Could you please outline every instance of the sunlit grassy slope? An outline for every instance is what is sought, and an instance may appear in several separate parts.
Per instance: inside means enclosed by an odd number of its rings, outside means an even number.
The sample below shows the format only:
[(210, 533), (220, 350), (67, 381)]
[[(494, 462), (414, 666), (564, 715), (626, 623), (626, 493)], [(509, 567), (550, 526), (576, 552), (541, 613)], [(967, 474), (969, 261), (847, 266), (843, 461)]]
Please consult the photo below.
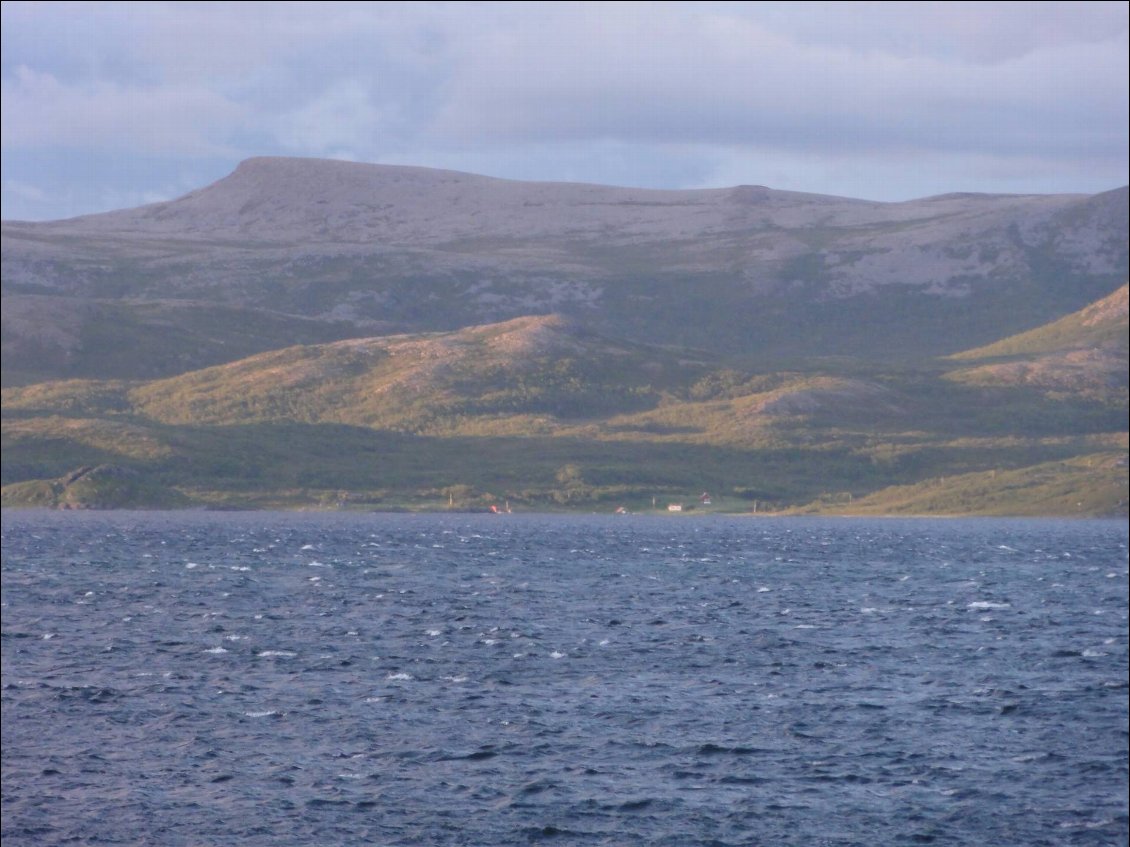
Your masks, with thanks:
[[(703, 352), (615, 341), (554, 316), (529, 317), (452, 332), (378, 337), (293, 346), (159, 380), (53, 381), (5, 389), (3, 399), (3, 504), (73, 507), (155, 506), (387, 508), (482, 508), (507, 501), (516, 509), (651, 510), (675, 501), (704, 510), (766, 513), (781, 510), (869, 513), (1121, 515), (1126, 508), (1126, 347), (1109, 347), (1110, 332), (1095, 335), (1086, 315), (1076, 315), (1036, 336), (1056, 342), (1015, 342), (953, 359), (910, 363), (798, 358), (752, 367)], [(1121, 363), (1122, 382), (1110, 380), (1108, 359), (1099, 377), (1049, 386), (1036, 380), (970, 379), (959, 374), (988, 362), (1022, 363), (1065, 350), (1075, 353), (1099, 350)], [(1125, 291), (1100, 310), (1108, 323), (1126, 323)]]

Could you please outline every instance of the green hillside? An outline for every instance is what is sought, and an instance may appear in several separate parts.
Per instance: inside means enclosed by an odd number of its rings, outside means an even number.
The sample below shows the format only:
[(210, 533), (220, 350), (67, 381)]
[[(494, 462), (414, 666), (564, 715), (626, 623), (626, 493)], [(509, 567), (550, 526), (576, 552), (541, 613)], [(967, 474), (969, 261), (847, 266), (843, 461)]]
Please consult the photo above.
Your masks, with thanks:
[(960, 361), (982, 360), (1005, 357), (1028, 356), (1092, 348), (1112, 349), (1126, 355), (1128, 344), (1128, 297), (1130, 286), (1124, 284), (1113, 293), (1082, 309), (1053, 322), (1024, 333), (1006, 338), (987, 346), (955, 354), (951, 358)]
[[(571, 320), (542, 315), (444, 333), (391, 336), (294, 346), (164, 379), (53, 381), (3, 390), (3, 504), (80, 507), (162, 506), (481, 509), (507, 500), (514, 509), (651, 510), (678, 501), (700, 510), (1126, 515), (1126, 389), (1051, 391), (1039, 384), (955, 380), (952, 360), (879, 364), (872, 360), (798, 359), (752, 366), (706, 353), (617, 341), (591, 332)], [(1089, 341), (1082, 329), (1070, 343), (1077, 353)], [(703, 492), (712, 495), (709, 508), (698, 503)]]
[(89, 300), (64, 296), (4, 295), (2, 305), (3, 327), (3, 357), (0, 379), (5, 387), (58, 379), (92, 378), (149, 379), (174, 375), (298, 343), (310, 344), (331, 341), (356, 335), (361, 331), (351, 322), (318, 320), (230, 304), (165, 300)]
[(991, 345), (951, 356), (951, 360), (969, 364), (950, 373), (949, 379), (970, 385), (1025, 386), (1050, 394), (1101, 399), (1113, 406), (1124, 405), (1128, 383), (1128, 288), (1125, 284), (1117, 291), (1093, 304), (1047, 325), (1002, 340)]

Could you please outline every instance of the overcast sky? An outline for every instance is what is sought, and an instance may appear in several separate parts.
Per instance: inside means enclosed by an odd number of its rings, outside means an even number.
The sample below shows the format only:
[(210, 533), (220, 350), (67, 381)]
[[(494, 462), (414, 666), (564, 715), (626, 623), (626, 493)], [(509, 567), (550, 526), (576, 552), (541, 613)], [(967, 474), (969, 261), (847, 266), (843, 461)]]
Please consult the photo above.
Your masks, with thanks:
[(953, 191), (1031, 193), (1104, 191), (1128, 183), (1128, 3), (1116, 2), (710, 3), (2, 3), (2, 182), (4, 219), (50, 219), (170, 199), (228, 174), (241, 159), (257, 155), (307, 156), (448, 168), (510, 178), (672, 188), (715, 187), (745, 184), (883, 200), (900, 200)]

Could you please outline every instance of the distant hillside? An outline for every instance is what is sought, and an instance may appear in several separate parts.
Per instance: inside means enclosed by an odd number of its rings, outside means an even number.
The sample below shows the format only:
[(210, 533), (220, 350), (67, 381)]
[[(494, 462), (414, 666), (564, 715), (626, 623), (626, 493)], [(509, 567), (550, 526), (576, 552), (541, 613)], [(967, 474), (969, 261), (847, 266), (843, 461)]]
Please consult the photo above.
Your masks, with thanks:
[(971, 360), (1061, 352), (1090, 348), (1128, 349), (1128, 285), (1124, 284), (1108, 296), (1054, 322), (974, 350), (961, 352), (951, 357), (957, 360)]
[(952, 378), (966, 383), (986, 385), (1025, 385), (1066, 392), (1125, 391), (1130, 380), (1128, 373), (1128, 287), (1124, 284), (1121, 288), (1099, 301), (1049, 324), (984, 347), (954, 355), (953, 360), (977, 363), (953, 373)]
[[(716, 355), (757, 360), (830, 355), (915, 358), (958, 352), (1052, 321), (1107, 294), (1127, 278), (1127, 189), (1091, 196), (947, 195), (902, 203), (881, 203), (744, 186), (712, 190), (662, 191), (573, 184), (515, 182), (446, 171), (316, 160), (263, 158), (245, 161), (228, 177), (171, 202), (63, 221), (3, 224), (5, 385), (48, 378), (170, 376), (285, 345), (389, 333), (446, 331), (533, 315), (560, 314), (608, 338), (701, 349)], [(25, 297), (58, 298), (66, 305), (31, 308)], [(135, 345), (147, 351), (141, 367), (120, 352)]]
[(312, 319), (242, 306), (189, 301), (88, 299), (61, 295), (11, 295), (3, 298), (2, 328), (3, 385), (19, 385), (54, 379), (111, 377), (124, 378), (152, 378), (177, 374), (298, 343), (318, 343), (355, 335), (359, 328), (351, 322)]
[(170, 202), (56, 222), (2, 224), (3, 505), (68, 508), (130, 507), (483, 509), (504, 499), (519, 509), (664, 510), (667, 502), (728, 511), (1126, 515), (1128, 189), (1091, 196), (947, 195), (902, 203), (881, 203), (744, 186), (716, 190), (668, 191), (500, 180), (446, 171), (316, 160), (267, 158), (244, 161), (229, 177)]
[(1101, 392), (1051, 392), (1025, 384), (977, 384), (947, 378), (951, 363), (880, 363), (868, 360), (797, 360), (788, 369), (747, 369), (710, 354), (608, 339), (560, 316), (532, 316), (449, 332), (375, 337), (290, 347), (172, 377), (152, 380), (54, 380), (3, 390), (3, 504), (82, 508), (165, 506), (383, 508), (483, 508), (504, 498), (521, 509), (664, 509), (667, 501), (696, 504), (702, 492), (711, 492), (711, 509), (1029, 514), (1125, 515), (1126, 388)]

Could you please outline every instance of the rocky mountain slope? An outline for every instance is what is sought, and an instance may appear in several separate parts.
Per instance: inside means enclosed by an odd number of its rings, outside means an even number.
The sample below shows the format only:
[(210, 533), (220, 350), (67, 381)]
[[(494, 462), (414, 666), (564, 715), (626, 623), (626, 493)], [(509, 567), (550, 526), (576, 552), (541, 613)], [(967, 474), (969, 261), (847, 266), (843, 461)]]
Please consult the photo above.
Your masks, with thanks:
[(215, 184), (168, 203), (65, 221), (3, 224), (3, 503), (71, 508), (144, 506), (420, 508), (483, 508), (503, 497), (521, 508), (658, 508), (711, 492), (715, 508), (968, 514), (1127, 514), (1127, 189), (1089, 197), (952, 195), (902, 203), (877, 203), (743, 186), (723, 190), (663, 191), (505, 181), (443, 171), (308, 160), (254, 159)]
[[(228, 177), (176, 200), (124, 211), (46, 223), (3, 223), (5, 377), (8, 384), (46, 376), (165, 376), (276, 347), (286, 319), (325, 323), (295, 341), (458, 329), (530, 315), (561, 313), (608, 337), (698, 348), (729, 356), (784, 357), (813, 355), (924, 356), (958, 352), (1053, 320), (1110, 292), (1127, 278), (1127, 189), (1091, 196), (947, 195), (902, 203), (881, 203), (744, 186), (718, 190), (662, 191), (573, 184), (515, 182), (446, 171), (316, 160), (265, 158), (245, 161)], [(214, 338), (195, 331), (180, 337), (161, 328), (179, 324), (185, 304), (213, 316)], [(146, 357), (148, 372), (131, 369), (119, 352), (165, 333), (167, 349)], [(260, 324), (267, 327), (254, 342), (245, 330)]]

